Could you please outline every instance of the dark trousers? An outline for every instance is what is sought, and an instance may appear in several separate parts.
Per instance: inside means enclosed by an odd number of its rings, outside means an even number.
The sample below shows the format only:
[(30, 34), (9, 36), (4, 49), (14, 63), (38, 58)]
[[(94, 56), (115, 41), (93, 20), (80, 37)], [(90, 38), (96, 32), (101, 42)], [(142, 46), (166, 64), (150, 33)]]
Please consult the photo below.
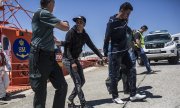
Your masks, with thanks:
[(73, 81), (75, 86), (73, 90), (68, 99), (72, 102), (73, 102), (74, 98), (78, 95), (81, 105), (84, 105), (86, 102), (83, 91), (82, 90), (82, 86), (84, 85), (85, 81), (85, 79), (82, 67), (80, 64), (81, 63), (77, 60), (75, 60), (75, 62), (77, 66), (77, 72), (75, 69), (74, 71), (71, 65), (73, 64), (68, 60), (69, 59), (63, 58), (63, 63), (65, 66), (71, 77)]
[(35, 108), (45, 108), (46, 97), (47, 93), (47, 80), (49, 79), (55, 89), (56, 89), (55, 92), (53, 104), (53, 108), (64, 108), (65, 106), (65, 100), (67, 92), (67, 84), (63, 75), (63, 74), (62, 70), (58, 64), (55, 60), (55, 56), (54, 52), (48, 52), (31, 48), (31, 52), (29, 56), (29, 64), (30, 70), (29, 74), (30, 80), (30, 84), (32, 88), (35, 93), (34, 97), (33, 106)]
[(148, 59), (145, 53), (140, 53), (140, 56), (143, 61), (143, 62), (146, 67), (148, 73), (150, 73), (152, 70)]
[(129, 55), (131, 59), (132, 65), (131, 69), (129, 69), (129, 73), (128, 77), (130, 88), (130, 95), (131, 97), (135, 95), (136, 93), (136, 79), (137, 81), (136, 77), (137, 79), (136, 75), (137, 71), (136, 70), (136, 55), (134, 49), (130, 48), (132, 49), (129, 49), (128, 53), (129, 51)]
[(113, 99), (119, 97), (118, 93), (117, 84), (118, 86), (119, 77), (118, 79), (119, 74), (119, 70), (122, 65), (122, 64), (126, 66), (127, 72), (128, 81), (130, 88), (130, 96), (134, 96), (136, 93), (136, 74), (135, 76), (136, 71), (134, 67), (133, 69), (133, 64), (129, 54), (127, 50), (126, 52), (120, 53), (112, 53), (110, 54), (110, 58), (109, 63), (110, 63), (109, 67), (111, 71), (111, 73), (109, 73), (110, 78), (111, 82), (111, 86), (112, 94)]
[(121, 68), (123, 69), (120, 69), (120, 74), (121, 74), (119, 78), (120, 81), (122, 78), (123, 86), (123, 91), (125, 92), (129, 92), (130, 90), (128, 79), (128, 75), (129, 71), (128, 73), (129, 70), (125, 68)]
[[(121, 68), (119, 71), (119, 74), (117, 78), (118, 79), (118, 83), (122, 78), (123, 86), (123, 90), (124, 92), (128, 92), (131, 90), (129, 88), (128, 75), (127, 76), (128, 72), (126, 71), (130, 71), (124, 67), (125, 68)], [(110, 78), (108, 75), (108, 77), (105, 81), (107, 89), (109, 92), (110, 94), (112, 92), (110, 87), (111, 81), (110, 82)], [(112, 70), (109, 70), (109, 74), (111, 71)]]
[(133, 49), (132, 48), (128, 50), (130, 51), (128, 51), (132, 62), (132, 71), (130, 71), (130, 70), (125, 67), (127, 66), (122, 65), (120, 69), (120, 76), (119, 81), (122, 77), (123, 86), (123, 90), (126, 92), (130, 91), (130, 86), (130, 81), (132, 84), (131, 85), (134, 85), (132, 86), (131, 87), (132, 88), (131, 91), (132, 90), (131, 93), (130, 95), (133, 96), (135, 95), (135, 91), (133, 91), (134, 87), (135, 89), (136, 83), (135, 85), (136, 81), (136, 56)]

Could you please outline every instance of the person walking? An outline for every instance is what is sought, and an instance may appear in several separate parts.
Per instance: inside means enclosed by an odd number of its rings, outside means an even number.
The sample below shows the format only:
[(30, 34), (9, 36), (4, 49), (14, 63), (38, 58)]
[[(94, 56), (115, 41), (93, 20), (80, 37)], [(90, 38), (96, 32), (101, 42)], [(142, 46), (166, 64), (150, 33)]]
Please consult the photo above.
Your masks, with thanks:
[(148, 29), (149, 28), (145, 25), (143, 25), (140, 29), (141, 30), (137, 30), (139, 31), (135, 32), (134, 36), (135, 46), (135, 48), (136, 46), (135, 51), (137, 51), (138, 55), (140, 55), (140, 59), (141, 58), (143, 62), (146, 67), (147, 71), (147, 73), (151, 73), (154, 72), (151, 68), (149, 61), (143, 49), (144, 47), (144, 42), (143, 33), (147, 31)]
[(49, 79), (55, 89), (55, 92), (53, 104), (52, 108), (64, 108), (65, 104), (65, 100), (67, 92), (67, 84), (63, 75), (62, 69), (59, 66), (55, 59), (55, 55), (54, 48), (55, 44), (53, 32), (53, 29), (56, 28), (63, 31), (68, 31), (69, 29), (69, 25), (67, 21), (66, 22), (62, 21), (55, 17), (52, 13), (54, 8), (55, 2), (54, 0), (40, 0), (41, 8), (37, 10), (34, 14), (32, 21), (32, 32), (31, 47), (29, 57), (29, 75), (30, 83), (31, 87), (35, 94), (34, 93), (33, 107), (36, 108), (45, 108), (46, 99), (47, 91), (47, 80)]
[(85, 81), (85, 79), (82, 67), (78, 59), (79, 56), (82, 51), (83, 45), (87, 44), (93, 51), (96, 55), (97, 55), (102, 59), (103, 56), (95, 46), (91, 40), (88, 34), (85, 30), (84, 28), (86, 24), (86, 18), (83, 16), (80, 16), (73, 18), (73, 20), (76, 24), (67, 32), (64, 45), (63, 63), (70, 75), (73, 81), (75, 86), (72, 92), (68, 98), (68, 107), (70, 108), (74, 108), (75, 106), (74, 102), (73, 102), (75, 97), (78, 96), (79, 99), (81, 104), (82, 108), (92, 108), (92, 106), (88, 105), (86, 102), (84, 94), (82, 90), (82, 86), (84, 85)]
[(107, 56), (108, 52), (109, 41), (111, 40), (111, 52), (110, 56), (111, 56), (109, 61), (110, 65), (111, 74), (110, 75), (111, 85), (110, 85), (112, 92), (112, 99), (114, 103), (120, 104), (124, 103), (119, 97), (117, 88), (118, 80), (118, 74), (121, 65), (124, 64), (129, 71), (128, 72), (128, 79), (130, 87), (130, 100), (133, 100), (131, 101), (142, 99), (146, 97), (146, 95), (141, 95), (136, 93), (136, 77), (133, 77), (134, 70), (132, 61), (128, 52), (129, 48), (128, 47), (127, 41), (128, 43), (127, 36), (127, 31), (128, 27), (127, 22), (128, 22), (128, 18), (130, 14), (133, 9), (132, 5), (128, 2), (125, 2), (120, 6), (119, 13), (114, 15), (115, 16), (110, 17), (110, 19), (107, 25), (104, 44), (103, 51), (104, 49), (104, 55)]

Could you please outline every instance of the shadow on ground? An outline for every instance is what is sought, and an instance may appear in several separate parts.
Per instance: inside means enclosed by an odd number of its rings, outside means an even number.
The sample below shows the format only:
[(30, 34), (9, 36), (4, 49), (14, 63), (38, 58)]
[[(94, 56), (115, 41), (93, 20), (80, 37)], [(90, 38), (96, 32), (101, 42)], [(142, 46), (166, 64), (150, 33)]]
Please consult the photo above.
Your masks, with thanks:
[[(159, 95), (155, 95), (149, 91), (146, 90), (152, 89), (152, 86), (145, 86), (137, 88), (137, 93), (146, 95), (146, 97), (147, 98), (142, 100), (137, 100), (132, 102), (147, 102), (147, 100), (146, 99), (148, 98), (154, 99), (157, 98), (161, 98), (163, 97)], [(121, 100), (125, 101), (128, 101), (125, 103), (126, 105), (129, 100), (130, 102), (130, 99), (129, 98), (125, 98)], [(124, 91), (120, 91), (118, 92), (122, 92)]]
[(93, 106), (101, 105), (104, 104), (109, 103), (113, 103), (112, 100), (112, 98), (108, 98), (106, 99), (101, 99), (88, 101), (87, 103)]
[(152, 89), (152, 86), (142, 86), (144, 87), (140, 87), (136, 90), (141, 94), (146, 94), (147, 98), (162, 98), (162, 96), (158, 95), (154, 95), (154, 94), (146, 90), (151, 89)]
[(26, 97), (25, 94), (20, 94), (16, 95), (11, 95), (4, 101), (9, 101), (13, 99), (23, 98)]
[(154, 72), (153, 73), (149, 73), (146, 71), (145, 71), (141, 73), (135, 74), (138, 75), (142, 75), (146, 74), (149, 75), (153, 74), (157, 74), (157, 72), (161, 72), (161, 70), (153, 70)]
[[(148, 97), (145, 98), (149, 98), (153, 99), (157, 98), (161, 98), (163, 97), (159, 95), (155, 95), (149, 91), (147, 90), (152, 89), (152, 86), (142, 86), (144, 87), (139, 87), (137, 90), (138, 93), (140, 94), (144, 94)], [(93, 106), (95, 106), (109, 103), (113, 103), (112, 100), (112, 98), (108, 98), (106, 99), (101, 99), (88, 101), (88, 105), (89, 104)], [(147, 102), (147, 100), (146, 99), (142, 99), (144, 100), (132, 101), (135, 102)], [(129, 96), (128, 98), (123, 98), (122, 100), (126, 102), (130, 101), (129, 100)], [(120, 91), (118, 92), (122, 92), (124, 91)]]
[(0, 102), (0, 105), (4, 105), (9, 103), (4, 102)]

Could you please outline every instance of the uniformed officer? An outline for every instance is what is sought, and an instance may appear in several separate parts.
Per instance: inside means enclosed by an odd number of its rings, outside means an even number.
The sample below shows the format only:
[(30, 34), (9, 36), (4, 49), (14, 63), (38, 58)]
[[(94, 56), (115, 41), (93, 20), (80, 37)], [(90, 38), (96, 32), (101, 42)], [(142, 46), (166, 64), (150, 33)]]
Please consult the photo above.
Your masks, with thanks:
[(145, 25), (144, 25), (139, 29), (141, 30), (139, 30), (135, 33), (134, 38), (136, 48), (135, 48), (138, 53), (143, 61), (143, 62), (146, 67), (148, 73), (150, 73), (154, 72), (151, 68), (149, 61), (143, 49), (144, 47), (144, 40), (143, 33), (147, 31), (148, 29), (149, 28)]
[(30, 80), (30, 84), (32, 88), (35, 93), (34, 96), (33, 107), (36, 108), (45, 108), (46, 97), (47, 91), (47, 80), (49, 79), (55, 89), (55, 93), (53, 105), (53, 108), (64, 108), (66, 95), (67, 93), (67, 84), (63, 75), (62, 69), (59, 66), (55, 59), (54, 46), (55, 42), (54, 41), (53, 28), (57, 28), (64, 31), (68, 31), (69, 30), (69, 26), (67, 22), (64, 22), (55, 17), (52, 13), (54, 8), (55, 2), (54, 0), (40, 0), (41, 8), (37, 10), (34, 14), (32, 21), (32, 32), (31, 47), (31, 51), (29, 57), (29, 64), (30, 70), (29, 74)]

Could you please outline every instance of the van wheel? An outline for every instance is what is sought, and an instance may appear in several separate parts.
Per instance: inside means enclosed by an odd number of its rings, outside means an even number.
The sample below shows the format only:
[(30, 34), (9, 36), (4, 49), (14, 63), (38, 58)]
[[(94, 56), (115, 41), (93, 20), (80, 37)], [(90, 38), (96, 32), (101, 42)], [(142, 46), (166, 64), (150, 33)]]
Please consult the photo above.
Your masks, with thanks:
[(177, 64), (179, 60), (179, 53), (177, 51), (177, 56), (175, 57), (171, 57), (173, 58), (168, 59), (169, 64)]

